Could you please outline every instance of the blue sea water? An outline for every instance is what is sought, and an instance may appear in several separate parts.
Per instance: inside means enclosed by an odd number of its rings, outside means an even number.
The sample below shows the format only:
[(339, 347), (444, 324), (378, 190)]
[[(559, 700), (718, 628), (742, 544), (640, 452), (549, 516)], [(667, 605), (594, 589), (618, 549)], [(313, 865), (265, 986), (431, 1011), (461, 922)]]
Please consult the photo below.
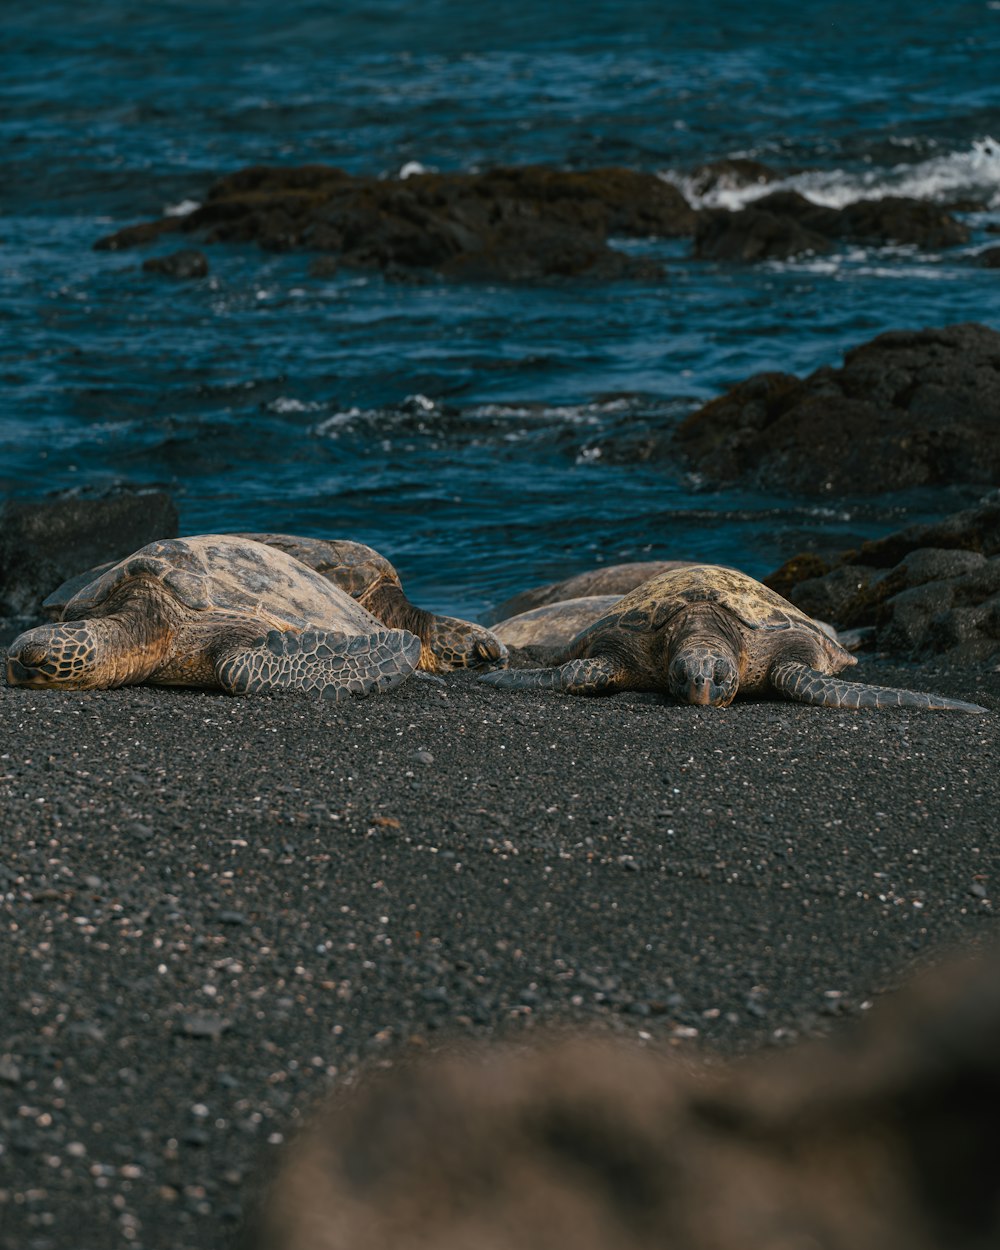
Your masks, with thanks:
[[(1000, 2), (718, 1), (710, 6), (632, 0), (470, 5), (459, 0), (306, 2), (38, 0), (5, 10), (0, 55), (0, 207), (0, 491), (35, 498), (57, 488), (101, 489), (119, 482), (162, 486), (176, 495), (184, 533), (245, 527), (353, 537), (374, 544), (395, 560), (413, 597), (430, 607), (475, 615), (515, 590), (604, 561), (664, 556), (726, 560), (760, 575), (807, 544), (836, 549), (941, 509), (943, 498), (891, 492), (875, 500), (812, 501), (705, 488), (677, 466), (616, 455), (740, 379), (766, 368), (807, 373), (884, 330), (978, 320), (1000, 329), (1000, 272), (973, 263), (1000, 223)], [(142, 253), (93, 252), (93, 241), (117, 228), (198, 202), (217, 175), (254, 163), (330, 162), (352, 172), (397, 177), (408, 165), (449, 171), (538, 161), (576, 169), (616, 163), (663, 174), (694, 196), (689, 174), (701, 161), (750, 156), (782, 170), (787, 184), (829, 205), (894, 192), (946, 202), (973, 196), (989, 208), (967, 215), (973, 242), (944, 253), (850, 247), (835, 256), (745, 267), (691, 260), (689, 240), (621, 242), (666, 264), (666, 282), (523, 284), (391, 283), (374, 273), (310, 276), (308, 255), (267, 255), (250, 246), (211, 247), (208, 278), (177, 284), (141, 271)], [(714, 201), (734, 207), (756, 191), (716, 192)]]

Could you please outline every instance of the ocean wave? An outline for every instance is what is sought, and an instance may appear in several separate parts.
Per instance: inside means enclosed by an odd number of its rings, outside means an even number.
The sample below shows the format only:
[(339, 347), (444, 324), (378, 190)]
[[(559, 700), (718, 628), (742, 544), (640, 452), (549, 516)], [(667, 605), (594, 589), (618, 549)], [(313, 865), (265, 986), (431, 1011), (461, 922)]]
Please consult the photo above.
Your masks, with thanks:
[(691, 406), (693, 401), (634, 395), (614, 395), (582, 403), (483, 402), (460, 406), (415, 393), (396, 404), (373, 408), (350, 407), (336, 410), (313, 425), (310, 432), (320, 439), (337, 440), (377, 435), (384, 440), (432, 440), (442, 445), (496, 447), (525, 442), (546, 443), (582, 463), (599, 458), (602, 452), (593, 450), (594, 442), (627, 431), (630, 435), (674, 424)]
[(187, 198), (179, 202), (165, 205), (163, 209), (163, 213), (165, 217), (183, 217), (187, 216), (201, 207), (201, 202)]
[(264, 404), (268, 410), (280, 415), (318, 411), (322, 405), (314, 401), (303, 401), (292, 397), (280, 396)]
[(859, 170), (807, 170), (770, 182), (736, 186), (723, 179), (706, 191), (700, 193), (696, 177), (667, 170), (660, 175), (677, 186), (696, 207), (720, 207), (735, 210), (778, 190), (795, 190), (818, 205), (841, 208), (861, 200), (900, 196), (943, 202), (969, 198), (984, 202), (990, 210), (1000, 209), (1000, 142), (989, 135), (973, 141), (968, 148), (939, 154), (916, 163), (905, 163)]
[[(770, 259), (760, 262), (761, 268), (770, 273), (808, 274), (823, 277), (862, 279), (884, 279), (899, 283), (916, 282), (952, 283), (962, 281), (965, 275), (961, 266), (944, 266), (940, 254), (920, 252), (912, 246), (889, 245), (867, 249), (852, 249), (850, 254), (828, 257), (808, 255), (784, 259)], [(963, 260), (976, 253), (964, 253)]]

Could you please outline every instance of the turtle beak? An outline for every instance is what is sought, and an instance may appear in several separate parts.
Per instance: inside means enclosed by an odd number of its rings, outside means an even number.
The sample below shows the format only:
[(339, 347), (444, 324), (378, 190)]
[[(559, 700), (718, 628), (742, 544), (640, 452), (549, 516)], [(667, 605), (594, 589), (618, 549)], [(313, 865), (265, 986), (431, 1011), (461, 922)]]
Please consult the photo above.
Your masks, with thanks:
[(688, 700), (692, 705), (705, 706), (711, 705), (719, 698), (719, 692), (712, 682), (700, 675), (691, 681), (688, 691)]
[(9, 686), (43, 687), (52, 685), (58, 668), (47, 639), (51, 627), (43, 626), (25, 632), (13, 640), (8, 650), (6, 666), (6, 681)]
[(668, 677), (669, 690), (674, 697), (693, 705), (726, 707), (734, 700), (738, 687), (738, 672), (729, 658), (698, 650), (689, 652), (677, 657), (671, 665)]
[(24, 666), (15, 657), (8, 657), (6, 665), (6, 681), (9, 686), (29, 686), (38, 684), (38, 674), (33, 670)]

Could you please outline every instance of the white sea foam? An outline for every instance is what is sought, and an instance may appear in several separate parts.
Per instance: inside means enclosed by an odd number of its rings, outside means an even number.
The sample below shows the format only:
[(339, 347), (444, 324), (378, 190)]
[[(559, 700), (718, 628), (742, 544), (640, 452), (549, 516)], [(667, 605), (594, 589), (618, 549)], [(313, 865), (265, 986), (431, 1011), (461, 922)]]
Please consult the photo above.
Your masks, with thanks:
[(570, 424), (595, 423), (602, 415), (627, 411), (637, 402), (623, 396), (612, 399), (580, 404), (553, 405), (539, 404), (530, 405), (520, 404), (487, 403), (470, 406), (466, 411), (467, 417), (489, 420), (533, 420), (537, 422)]
[(432, 168), (424, 165), (418, 161), (412, 160), (403, 164), (399, 171), (397, 176), (401, 181), (413, 176), (434, 172)]
[(375, 414), (370, 410), (366, 412), (359, 408), (353, 406), (352, 408), (335, 413), (315, 425), (312, 429), (312, 433), (321, 437), (336, 437), (341, 429), (352, 424), (359, 419), (371, 418)]
[(316, 411), (322, 406), (315, 402), (307, 402), (291, 397), (279, 397), (266, 405), (271, 411), (281, 414)]
[(177, 217), (186, 216), (195, 211), (201, 207), (201, 203), (190, 199), (186, 199), (172, 205), (166, 205), (163, 210), (166, 217)]
[(438, 408), (438, 404), (432, 399), (422, 394), (418, 393), (413, 395), (407, 396), (403, 402), (403, 406), (411, 411), (416, 410), (422, 412), (430, 412), (434, 411)]
[[(540, 430), (570, 427), (600, 427), (609, 418), (614, 419), (635, 410), (650, 419), (654, 411), (662, 410), (672, 416), (677, 410), (673, 403), (633, 397), (618, 396), (582, 404), (507, 403), (493, 402), (474, 403), (456, 410), (418, 392), (407, 397), (398, 404), (380, 408), (353, 407), (335, 412), (319, 421), (310, 429), (314, 436), (335, 439), (358, 427), (375, 426), (382, 430), (404, 428), (447, 438), (450, 431), (462, 430), (461, 437), (478, 446), (478, 435), (473, 435), (470, 423), (482, 423), (482, 434), (488, 442), (498, 439), (510, 442), (533, 436)], [(268, 405), (272, 411), (300, 411), (319, 406), (279, 398)], [(457, 417), (457, 425), (452, 426), (451, 417)]]
[[(826, 257), (807, 255), (778, 260), (774, 259), (761, 262), (761, 267), (773, 273), (795, 273), (840, 278), (874, 277), (894, 281), (914, 281), (944, 283), (963, 281), (964, 274), (961, 268), (941, 265), (942, 256), (934, 253), (919, 253), (915, 247), (883, 246), (866, 250), (852, 249), (851, 254)], [(892, 264), (878, 264), (879, 258), (892, 259)], [(913, 264), (904, 263), (912, 258)]]
[(938, 201), (967, 196), (984, 200), (991, 209), (1000, 209), (1000, 142), (989, 136), (974, 141), (969, 148), (935, 156), (914, 164), (900, 163), (890, 167), (874, 167), (860, 171), (830, 170), (810, 170), (771, 182), (735, 187), (723, 183), (700, 195), (691, 177), (665, 171), (660, 176), (676, 184), (692, 203), (701, 207), (722, 207), (735, 210), (777, 190), (795, 190), (818, 205), (840, 208), (860, 200), (899, 196)]

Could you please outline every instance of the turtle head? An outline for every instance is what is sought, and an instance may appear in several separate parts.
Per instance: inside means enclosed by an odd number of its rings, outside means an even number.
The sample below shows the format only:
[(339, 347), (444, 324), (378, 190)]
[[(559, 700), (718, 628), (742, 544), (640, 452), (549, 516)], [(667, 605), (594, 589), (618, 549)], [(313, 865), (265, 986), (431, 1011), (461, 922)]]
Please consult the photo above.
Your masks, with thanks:
[(445, 672), (461, 668), (499, 668), (507, 665), (508, 654), (505, 645), (492, 633), (482, 626), (456, 618), (434, 616), (422, 636), (422, 653), (419, 668), (433, 672)]
[(703, 645), (690, 645), (680, 649), (671, 659), (668, 670), (668, 688), (671, 695), (680, 701), (691, 704), (724, 707), (732, 702), (738, 690), (740, 677), (738, 666), (732, 656), (723, 651)]
[(82, 689), (108, 684), (100, 679), (97, 658), (100, 653), (100, 637), (93, 621), (71, 621), (34, 628), (19, 635), (9, 647), (6, 669), (6, 680), (9, 685), (35, 688), (54, 687), (68, 689)]

